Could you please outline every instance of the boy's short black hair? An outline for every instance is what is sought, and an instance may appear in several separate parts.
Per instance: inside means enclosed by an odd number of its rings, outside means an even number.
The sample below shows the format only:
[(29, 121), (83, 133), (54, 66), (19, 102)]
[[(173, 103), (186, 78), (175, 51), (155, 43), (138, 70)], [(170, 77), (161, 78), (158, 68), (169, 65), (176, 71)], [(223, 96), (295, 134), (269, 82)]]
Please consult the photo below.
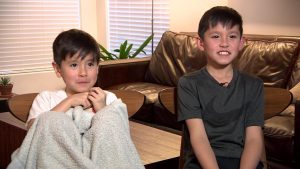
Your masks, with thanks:
[(62, 61), (66, 59), (67, 56), (74, 57), (72, 56), (78, 52), (79, 52), (79, 58), (80, 56), (82, 60), (85, 56), (91, 53), (95, 62), (96, 60), (98, 64), (100, 60), (100, 51), (98, 45), (98, 44), (94, 38), (89, 34), (81, 30), (75, 29), (69, 29), (71, 30), (61, 32), (56, 38), (53, 43), (53, 54), (55, 63), (60, 66)]
[(243, 21), (241, 16), (237, 11), (232, 8), (224, 6), (218, 6), (214, 7), (205, 12), (201, 19), (199, 23), (198, 32), (199, 37), (203, 39), (204, 38), (204, 34), (210, 27), (214, 27), (219, 23), (220, 23), (224, 26), (228, 26), (231, 28), (236, 25), (240, 26), (239, 27), (239, 29), (241, 36), (243, 33)]

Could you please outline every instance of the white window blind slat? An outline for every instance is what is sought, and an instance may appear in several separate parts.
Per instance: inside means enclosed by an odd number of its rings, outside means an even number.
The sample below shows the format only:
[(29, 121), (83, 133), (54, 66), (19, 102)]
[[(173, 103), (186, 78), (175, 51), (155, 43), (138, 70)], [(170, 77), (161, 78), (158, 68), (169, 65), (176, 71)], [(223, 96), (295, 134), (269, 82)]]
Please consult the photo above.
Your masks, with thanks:
[(13, 74), (44, 71), (52, 70), (51, 63), (53, 59), (52, 50), (52, 44), (56, 36), (62, 31), (74, 28), (80, 28), (80, 0), (0, 0), (0, 73), (13, 73)]
[[(147, 37), (154, 33), (153, 44), (153, 50), (151, 43), (144, 49), (149, 56), (157, 45), (162, 35), (165, 31), (169, 29), (169, 0), (109, 0), (109, 10), (108, 14), (109, 22), (109, 35), (108, 42), (110, 52), (114, 49), (119, 48), (120, 44), (126, 40), (133, 45), (133, 51), (137, 48), (145, 41)], [(152, 9), (152, 1), (153, 2), (153, 11)], [(154, 15), (152, 17), (152, 10)], [(139, 55), (142, 56), (143, 54)]]

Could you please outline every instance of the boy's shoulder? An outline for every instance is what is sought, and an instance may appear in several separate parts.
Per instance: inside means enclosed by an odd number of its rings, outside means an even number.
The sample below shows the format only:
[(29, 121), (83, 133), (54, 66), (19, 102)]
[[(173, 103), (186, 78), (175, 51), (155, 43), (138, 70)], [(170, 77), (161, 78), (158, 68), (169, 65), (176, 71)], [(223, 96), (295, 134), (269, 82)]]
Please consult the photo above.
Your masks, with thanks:
[(45, 90), (43, 91), (42, 91), (38, 94), (41, 95), (66, 95), (66, 92), (63, 90)]
[(179, 79), (184, 79), (189, 80), (187, 79), (194, 80), (192, 79), (196, 80), (195, 79), (203, 78), (202, 75), (203, 77), (205, 73), (205, 69), (203, 68), (198, 70), (182, 75), (184, 76), (179, 77), (181, 78)]
[(243, 80), (251, 82), (251, 81), (256, 82), (260, 82), (261, 83), (264, 81), (262, 79), (257, 76), (256, 75), (241, 71), (238, 71), (240, 75), (243, 79)]
[(207, 76), (204, 69), (201, 69), (197, 70), (193, 72), (188, 73), (180, 77), (178, 82), (178, 86), (182, 86), (183, 88), (183, 86), (190, 87), (194, 86), (194, 87), (202, 84), (206, 82), (208, 77)]
[(248, 88), (251, 90), (254, 89), (259, 88), (265, 85), (264, 84), (264, 83), (262, 79), (257, 76), (256, 75), (241, 71), (237, 71), (239, 72), (239, 76), (238, 80), (239, 82), (237, 83), (243, 84)]
[(56, 90), (54, 91), (47, 90), (40, 92), (37, 96), (37, 98), (42, 98), (46, 99), (55, 98), (63, 98), (67, 97), (67, 95), (65, 91), (63, 90)]

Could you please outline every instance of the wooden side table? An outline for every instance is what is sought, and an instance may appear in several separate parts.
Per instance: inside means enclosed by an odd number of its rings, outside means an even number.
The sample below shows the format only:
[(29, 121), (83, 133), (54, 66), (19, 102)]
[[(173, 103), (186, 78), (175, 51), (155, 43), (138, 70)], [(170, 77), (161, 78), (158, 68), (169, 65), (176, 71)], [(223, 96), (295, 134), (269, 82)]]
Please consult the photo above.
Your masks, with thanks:
[(291, 104), (293, 99), (292, 94), (289, 90), (280, 88), (270, 87), (265, 87), (264, 90), (265, 105), (265, 109), (264, 114), (265, 120), (275, 116), (282, 112), (284, 110)]
[[(17, 95), (9, 99), (8, 104), (8, 109), (11, 113), (14, 116), (18, 119), (24, 122), (26, 122), (30, 108), (33, 101), (37, 94), (38, 93), (29, 93), (27, 94)], [(117, 90), (108, 90), (113, 93), (119, 98), (127, 105), (128, 115), (130, 117), (136, 113), (141, 107), (144, 103), (145, 97), (144, 95), (140, 93), (135, 91)]]
[[(285, 109), (291, 104), (293, 99), (292, 95), (290, 91), (286, 89), (271, 87), (264, 87), (264, 98), (265, 102), (264, 115), (265, 120), (275, 116), (280, 113)], [(169, 88), (171, 89), (166, 89), (160, 92), (159, 95), (159, 100), (164, 107), (169, 111), (173, 113), (176, 113), (176, 102), (177, 104), (176, 97), (176, 89), (174, 88)]]
[(180, 150), (181, 136), (173, 133), (162, 130), (142, 124), (136, 122), (130, 121), (129, 123), (130, 127), (131, 135), (133, 141), (144, 165), (148, 165), (150, 166), (153, 164), (172, 159), (177, 158), (180, 156)]
[(121, 98), (121, 99), (127, 106), (128, 113), (128, 117), (130, 117), (136, 113), (142, 106), (143, 105), (145, 100), (145, 96), (144, 95), (140, 93), (135, 91), (121, 90), (108, 90), (113, 93), (118, 97), (116, 98)]
[(164, 108), (168, 110), (168, 111), (172, 113), (176, 113), (177, 114), (176, 110), (177, 106), (177, 101), (176, 88), (170, 88), (163, 90), (160, 92), (159, 91), (158, 97), (159, 101)]

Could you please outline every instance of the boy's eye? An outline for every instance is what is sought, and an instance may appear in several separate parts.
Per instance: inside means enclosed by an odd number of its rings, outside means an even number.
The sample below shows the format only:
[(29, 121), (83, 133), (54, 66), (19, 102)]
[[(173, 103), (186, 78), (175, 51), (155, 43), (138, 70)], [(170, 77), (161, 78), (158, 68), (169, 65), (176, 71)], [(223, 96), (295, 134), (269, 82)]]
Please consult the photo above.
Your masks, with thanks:
[(78, 66), (76, 65), (78, 64), (74, 63), (69, 66), (74, 68)]
[(212, 38), (219, 38), (219, 35), (212, 35)]
[(232, 39), (237, 38), (237, 35), (231, 35), (228, 37)]
[(91, 67), (95, 65), (94, 62), (91, 62), (87, 64), (89, 65), (87, 66)]

